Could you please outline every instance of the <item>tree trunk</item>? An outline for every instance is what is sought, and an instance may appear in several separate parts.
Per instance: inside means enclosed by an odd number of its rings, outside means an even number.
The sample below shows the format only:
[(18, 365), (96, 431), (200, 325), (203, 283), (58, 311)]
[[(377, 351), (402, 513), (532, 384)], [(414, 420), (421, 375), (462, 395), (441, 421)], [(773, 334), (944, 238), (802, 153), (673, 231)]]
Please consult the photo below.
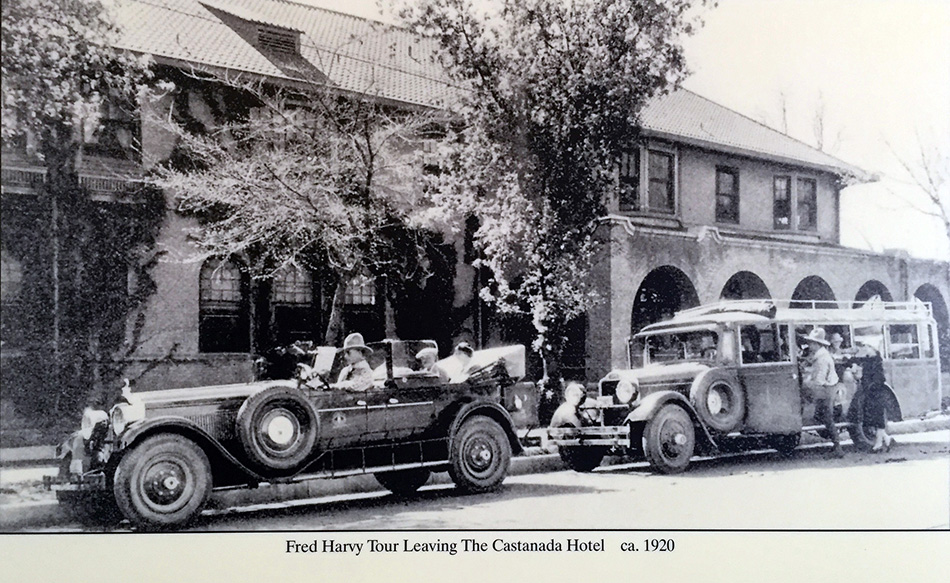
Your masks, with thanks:
[(327, 346), (336, 346), (340, 345), (342, 341), (343, 323), (343, 313), (345, 294), (347, 279), (342, 276), (337, 282), (331, 305), (330, 315), (328, 320), (325, 338), (325, 342)]

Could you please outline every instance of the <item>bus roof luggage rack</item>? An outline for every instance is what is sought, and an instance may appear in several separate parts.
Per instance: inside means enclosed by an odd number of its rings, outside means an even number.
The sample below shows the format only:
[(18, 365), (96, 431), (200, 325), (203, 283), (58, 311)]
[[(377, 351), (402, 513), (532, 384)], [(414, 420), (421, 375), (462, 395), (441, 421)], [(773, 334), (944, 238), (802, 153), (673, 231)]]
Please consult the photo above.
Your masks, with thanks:
[(925, 302), (918, 299), (903, 302), (885, 301), (876, 295), (864, 302), (853, 302), (830, 300), (756, 299), (732, 300), (726, 300), (711, 304), (691, 308), (677, 312), (677, 316), (699, 316), (735, 312), (741, 312), (773, 318), (778, 309), (850, 310), (878, 310), (895, 311), (932, 316), (932, 308), (930, 302)]

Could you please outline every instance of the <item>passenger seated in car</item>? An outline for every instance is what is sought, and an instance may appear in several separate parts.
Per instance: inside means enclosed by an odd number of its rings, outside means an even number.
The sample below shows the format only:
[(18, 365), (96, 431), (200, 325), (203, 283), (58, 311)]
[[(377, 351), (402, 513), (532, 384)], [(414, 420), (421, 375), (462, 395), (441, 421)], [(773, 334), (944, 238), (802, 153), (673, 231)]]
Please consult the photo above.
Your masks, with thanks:
[(341, 371), (337, 382), (333, 387), (354, 391), (365, 391), (373, 387), (373, 373), (366, 359), (367, 355), (372, 353), (372, 349), (364, 345), (362, 334), (354, 333), (346, 337), (342, 349), (347, 365)]
[(438, 377), (441, 382), (448, 382), (449, 378), (449, 374), (438, 364), (438, 352), (436, 348), (432, 347), (428, 347), (419, 351), (415, 356), (421, 363), (421, 370)]

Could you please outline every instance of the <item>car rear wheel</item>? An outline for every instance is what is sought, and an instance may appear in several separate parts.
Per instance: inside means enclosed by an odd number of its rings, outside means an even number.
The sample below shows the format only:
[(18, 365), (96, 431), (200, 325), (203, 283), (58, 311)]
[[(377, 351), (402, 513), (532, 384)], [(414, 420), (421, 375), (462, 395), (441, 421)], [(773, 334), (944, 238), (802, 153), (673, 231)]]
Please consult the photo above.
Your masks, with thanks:
[(380, 485), (398, 496), (407, 496), (413, 494), (427, 482), (431, 472), (425, 468), (415, 468), (404, 470), (385, 472), (380, 472), (373, 475)]
[(560, 456), (563, 462), (574, 471), (586, 473), (592, 471), (600, 465), (607, 452), (607, 448), (592, 446), (563, 446), (558, 449)]
[(249, 397), (242, 405), (237, 416), (236, 426), (241, 443), (250, 461), (259, 468), (290, 471), (297, 469), (306, 461), (313, 449), (318, 433), (318, 416), (315, 407), (299, 390), (288, 387), (271, 387)]
[(667, 474), (680, 472), (686, 469), (694, 452), (695, 444), (695, 432), (692, 420), (687, 412), (682, 408), (676, 405), (668, 404), (659, 409), (653, 417), (646, 424), (643, 437), (644, 454), (653, 469), (661, 473)]
[(511, 445), (503, 428), (494, 420), (484, 416), (477, 415), (464, 421), (452, 439), (449, 472), (451, 478), (458, 488), (467, 492), (476, 493), (489, 491), (498, 487), (506, 476), (510, 465), (511, 453)]
[(114, 481), (114, 492), (116, 501), (123, 514), (135, 525), (144, 529), (161, 529), (181, 526), (193, 519), (204, 506), (212, 487), (211, 467), (207, 456), (197, 444), (183, 436), (175, 434), (159, 434), (146, 439), (129, 451), (118, 464)]

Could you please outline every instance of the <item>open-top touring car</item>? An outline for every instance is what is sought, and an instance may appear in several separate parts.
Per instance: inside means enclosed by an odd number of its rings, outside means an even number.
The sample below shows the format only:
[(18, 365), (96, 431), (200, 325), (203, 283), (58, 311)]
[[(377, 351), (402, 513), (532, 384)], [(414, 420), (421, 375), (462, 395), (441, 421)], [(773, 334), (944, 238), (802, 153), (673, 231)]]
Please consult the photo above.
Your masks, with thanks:
[(697, 307), (677, 313), (671, 320), (649, 325), (630, 340), (629, 367), (609, 372), (590, 395), (576, 387), (553, 417), (547, 433), (568, 465), (579, 471), (592, 471), (609, 452), (646, 459), (657, 472), (670, 473), (684, 470), (695, 453), (711, 454), (763, 446), (788, 453), (798, 446), (802, 431), (826, 431), (816, 418), (815, 405), (803, 383), (803, 358), (798, 338), (817, 326), (840, 338), (840, 363), (859, 367), (841, 376), (833, 402), (836, 428), (847, 429), (857, 449), (869, 449), (874, 442), (874, 432), (864, 425), (863, 397), (876, 387), (863, 386), (861, 367), (875, 365), (867, 359), (854, 356), (858, 345), (880, 360), (887, 382), (880, 392), (886, 396), (885, 414), (889, 420), (900, 420), (903, 415), (917, 415), (940, 407), (941, 393), (936, 326), (930, 306), (919, 302), (869, 302), (860, 307), (840, 306), (835, 302), (795, 302), (784, 300), (742, 300)]
[(61, 475), (47, 478), (47, 486), (55, 490), (61, 505), (78, 518), (98, 522), (124, 516), (139, 528), (171, 528), (183, 525), (199, 513), (212, 490), (372, 473), (383, 487), (400, 494), (411, 494), (425, 483), (432, 471), (447, 471), (459, 489), (478, 493), (499, 487), (508, 472), (511, 455), (522, 452), (515, 427), (536, 424), (536, 389), (531, 382), (517, 382), (524, 375), (525, 353), (523, 345), (476, 351), (466, 376), (457, 375), (448, 382), (421, 368), (414, 357), (424, 347), (436, 347), (433, 341), (386, 341), (368, 344), (373, 350), (367, 361), (373, 370), (374, 385), (366, 391), (345, 390), (330, 384), (342, 367), (339, 351), (328, 347), (316, 349), (312, 366), (301, 367), (302, 373), (294, 380), (136, 392), (127, 389), (110, 411), (86, 409), (81, 428), (61, 446)]

